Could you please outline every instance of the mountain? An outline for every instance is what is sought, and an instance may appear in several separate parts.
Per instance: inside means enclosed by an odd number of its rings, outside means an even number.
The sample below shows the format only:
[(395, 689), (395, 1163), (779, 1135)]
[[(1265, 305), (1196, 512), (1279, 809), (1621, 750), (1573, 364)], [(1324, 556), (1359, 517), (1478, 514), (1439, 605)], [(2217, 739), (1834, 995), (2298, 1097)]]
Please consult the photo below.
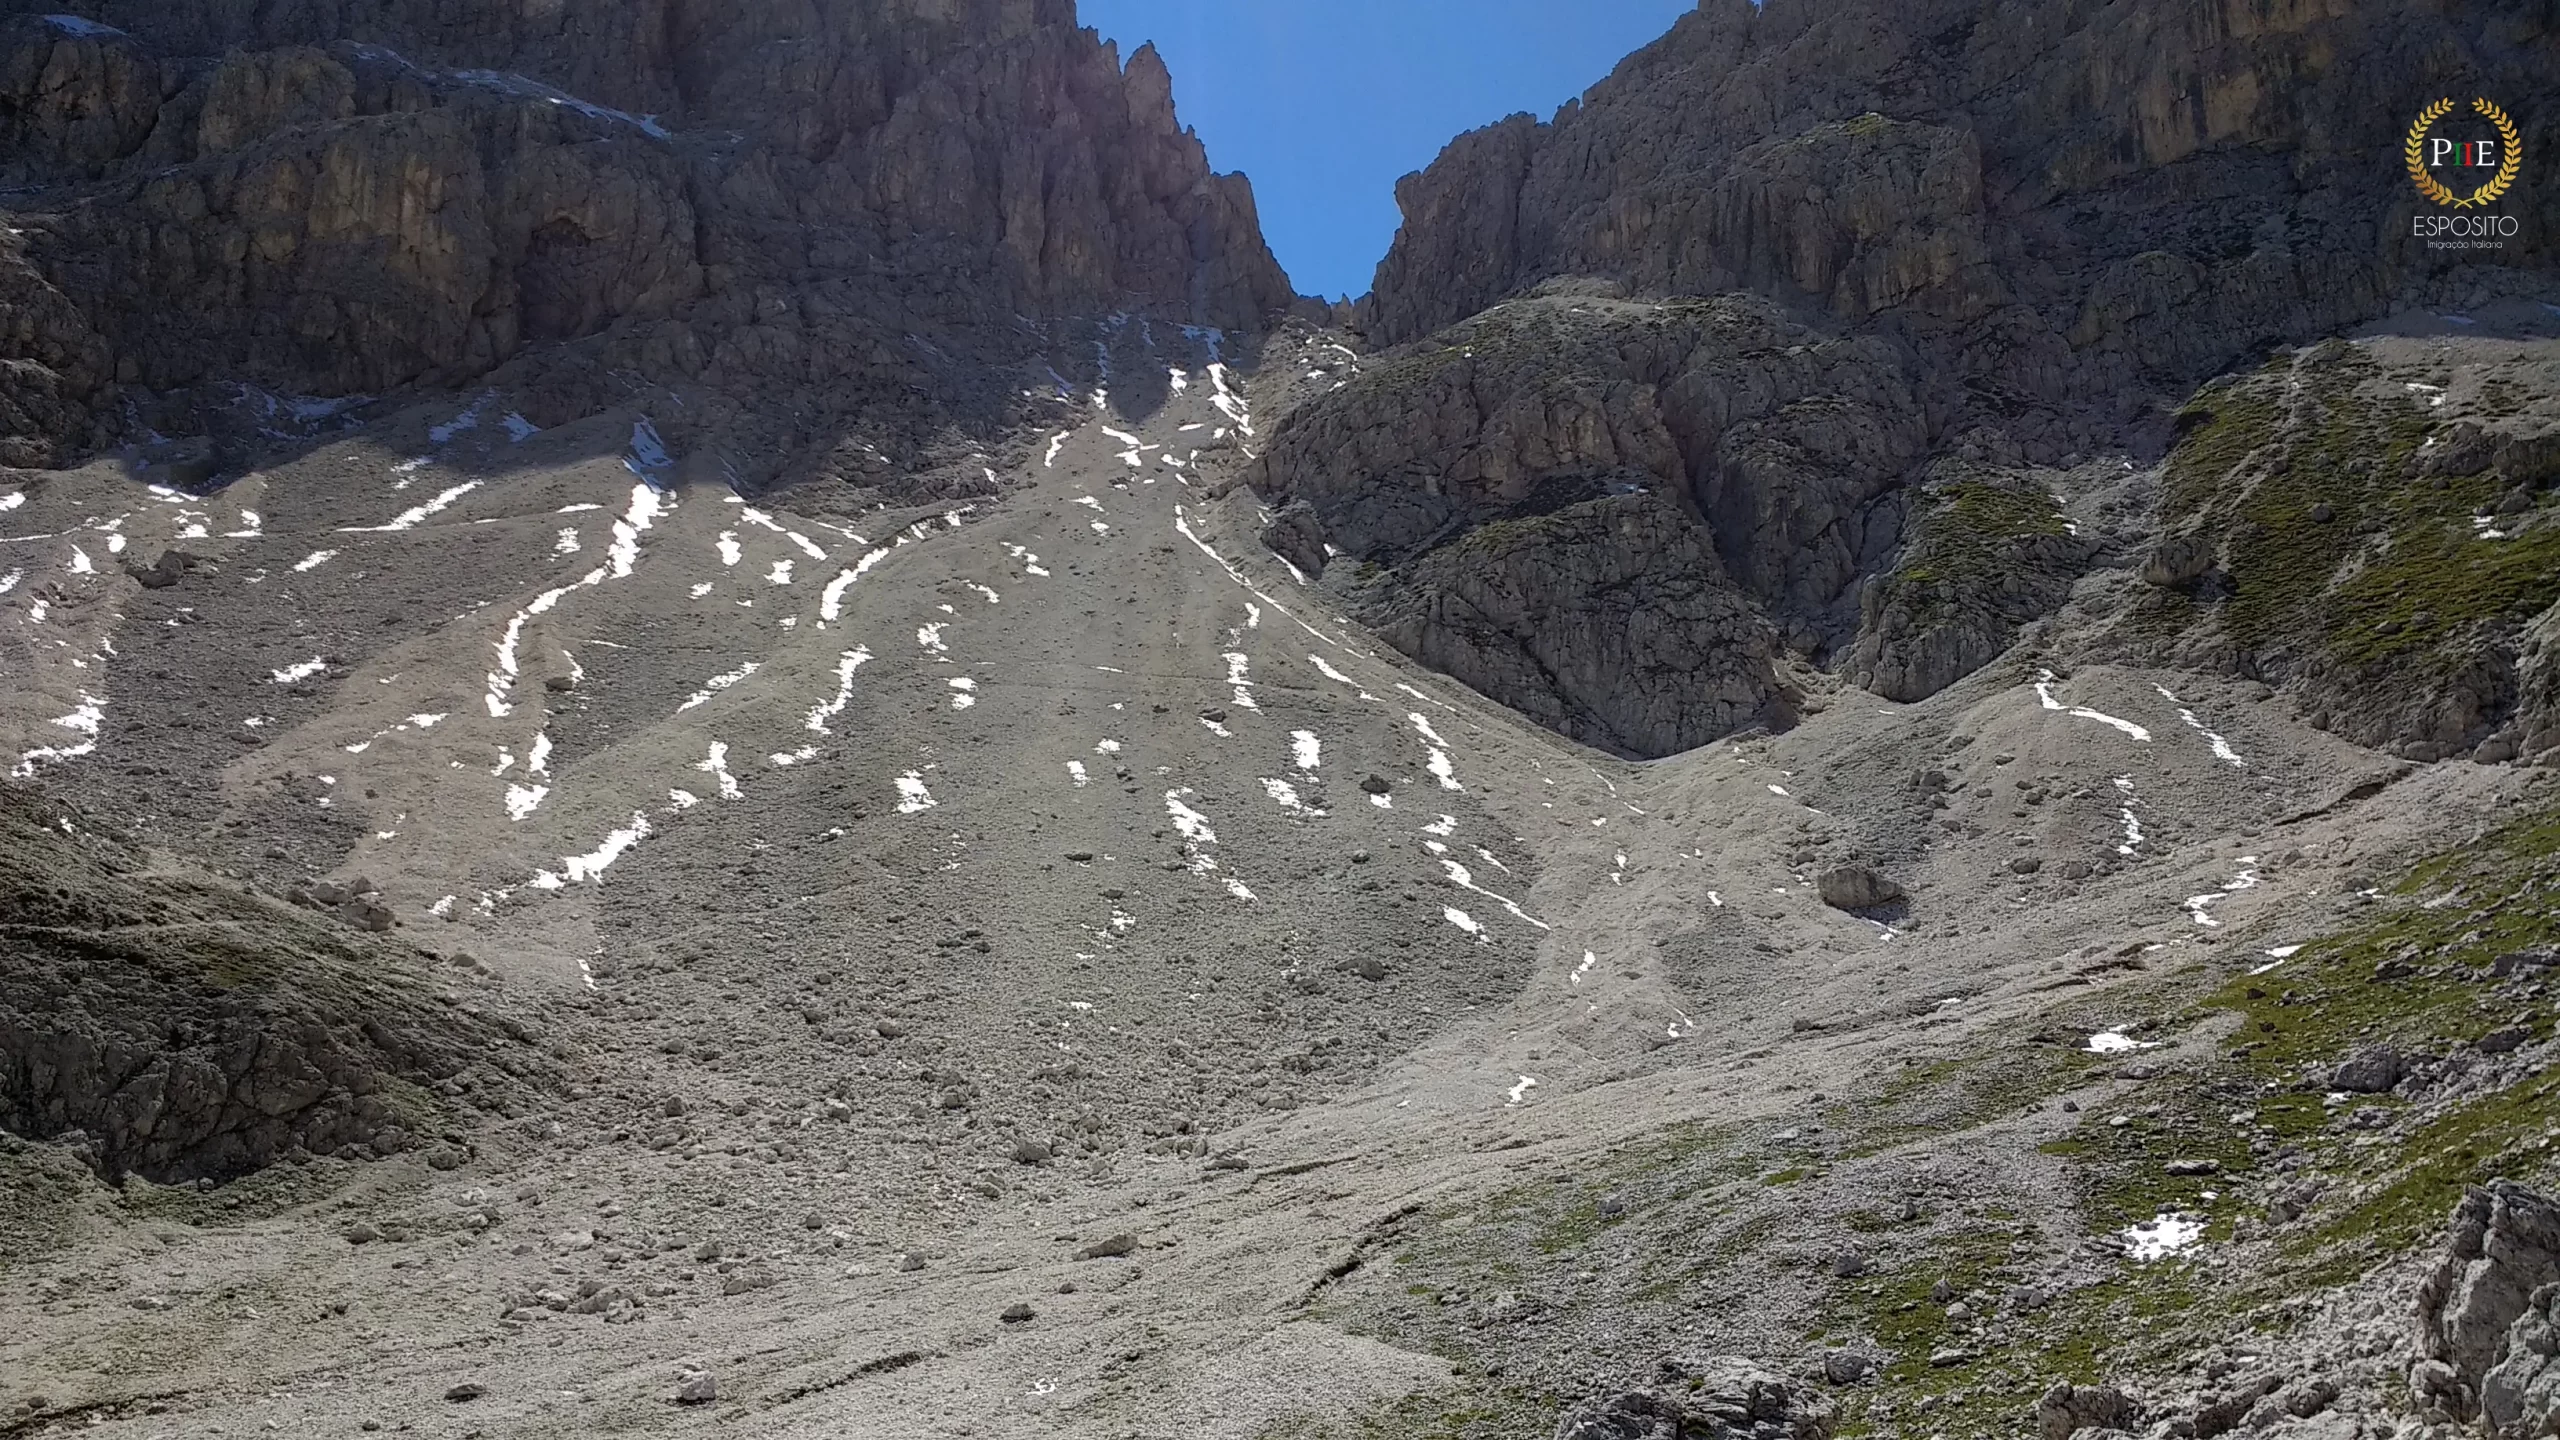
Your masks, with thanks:
[[(1788, 652), (1902, 701), (1926, 697), (1999, 654), (2104, 553), (2065, 528), (2042, 497), (2088, 495), (2112, 482), (2115, 455), (2157, 461), (2198, 383), (2280, 348), (2385, 323), (2459, 335), (2494, 312), (2541, 338), (2560, 216), (2547, 190), (2516, 189), (2500, 201), (2518, 236), (2492, 252), (2432, 248), (2406, 234), (2421, 200), (2392, 161), (2412, 118), (2442, 92), (2508, 97), (2527, 155), (2547, 150), (2555, 37), (2549, 16), (2508, 6), (2204, 5), (1767, 4), (1710, 0), (1547, 124), (1522, 115), (1463, 137), (1398, 191), (1406, 220), (1364, 304), (1363, 328), (1400, 357), (1278, 433), (1257, 485), (1282, 508), (1298, 564), (1333, 549), (1379, 571), (1349, 582), (1366, 618), (1403, 649), (1593, 745), (1653, 757), (1792, 713)], [(2357, 683), (2310, 672), (2323, 658), (2243, 644), (2214, 664), (2332, 707), (2404, 684), (2403, 670)], [(2491, 738), (2514, 712), (2511, 652), (2474, 715), (2394, 717), (2360, 739), (2469, 748)], [(1712, 664), (1641, 632), (1667, 602), (1686, 633), (1729, 635)], [(2540, 460), (2499, 472), (2505, 489), (2547, 482)], [(2496, 627), (2469, 648), (2513, 652), (2513, 616)], [(1627, 636), (1627, 654), (1594, 653), (1591, 629)], [(1913, 565), (1944, 550), (1993, 564)], [(2265, 433), (2226, 455), (2268, 454)]]
[[(31, 10), (0, 0), (0, 417), (0, 1434), (363, 1433), (1571, 1440), (1981, 1435), (2521, 1440), (2554, 1425), (2560, 925), (2560, 343), (2542, 182), (2556, 21), (2548, 6), (1707, 3), (1561, 115), (1469, 135), (1402, 190), (1407, 222), (1370, 298), (1342, 313), (1292, 299), (1238, 178), (1213, 174), (1151, 50), (1120, 60), (1061, 3), (372, 0)], [(2413, 118), (2486, 98), (2523, 143), (2507, 251), (2404, 246), (2418, 194), (2399, 164)], [(2505, 134), (2477, 109), (2426, 121), (2449, 141)]]
[[(1048, 326), (1127, 311), (1208, 329), (1254, 329), (1293, 298), (1261, 238), (1248, 183), (1210, 173), (1198, 140), (1174, 121), (1168, 76), (1151, 48), (1122, 65), (1061, 0), (806, 6), (608, 3), (223, 7), (110, 4), (77, 19), (0, 6), (0, 183), (19, 184), (6, 258), (10, 384), (0, 399), (0, 461), (37, 465), (150, 435), (221, 432), (223, 454), (170, 457), (226, 478), (252, 462), (260, 428), (294, 432), (362, 397), (419, 384), (465, 387), (498, 376), (534, 398), (530, 419), (547, 425), (656, 387), (683, 398), (682, 437), (755, 485), (864, 476), (878, 447), (904, 449), (944, 425), (1020, 422), (986, 372), (1068, 344)], [(918, 395), (919, 372), (947, 382), (947, 393)]]

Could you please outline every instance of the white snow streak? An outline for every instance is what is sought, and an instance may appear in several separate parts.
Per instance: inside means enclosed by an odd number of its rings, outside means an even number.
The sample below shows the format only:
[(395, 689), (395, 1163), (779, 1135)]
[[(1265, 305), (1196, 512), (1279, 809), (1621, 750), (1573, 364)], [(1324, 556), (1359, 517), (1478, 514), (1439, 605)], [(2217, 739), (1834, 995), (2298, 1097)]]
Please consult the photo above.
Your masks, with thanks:
[(2155, 684), (2155, 690), (2173, 705), (2179, 707), (2178, 712), (2183, 722), (2206, 739), (2215, 756), (2236, 767), (2245, 768), (2245, 761), (2229, 744), (2224, 736), (2211, 730), (2204, 725), (2192, 709), (2184, 707), (2179, 698), (2162, 686)]
[(695, 692), (679, 705), (678, 714), (707, 703), (718, 694), (751, 677), (761, 668), (761, 662), (747, 662), (738, 669), (713, 678), (706, 682), (704, 688)]
[(855, 670), (873, 658), (867, 648), (858, 647), (842, 653), (837, 667), (838, 689), (831, 699), (813, 708), (806, 720), (805, 728), (813, 733), (832, 734), (827, 722), (842, 713), (849, 706)]
[(2121, 730), (2137, 741), (2148, 743), (2152, 737), (2147, 729), (2135, 723), (2083, 706), (2067, 707), (2053, 697), (2052, 686), (2058, 678), (2052, 670), (2044, 670), (2033, 685), (2044, 710), (2065, 711), (2073, 717), (2094, 721)]
[(425, 503), (403, 512), (384, 525), (373, 527), (341, 527), (341, 533), (392, 533), (406, 531), (450, 507), (466, 494), (480, 487), (480, 481), (468, 481), (446, 489)]
[(2211, 914), (2211, 908), (2232, 894), (2257, 887), (2260, 882), (2256, 867), (2258, 856), (2244, 856), (2239, 858), (2242, 870), (2216, 892), (2190, 897), (2183, 903), (2190, 918), (2199, 925), (2218, 929), (2222, 922)]

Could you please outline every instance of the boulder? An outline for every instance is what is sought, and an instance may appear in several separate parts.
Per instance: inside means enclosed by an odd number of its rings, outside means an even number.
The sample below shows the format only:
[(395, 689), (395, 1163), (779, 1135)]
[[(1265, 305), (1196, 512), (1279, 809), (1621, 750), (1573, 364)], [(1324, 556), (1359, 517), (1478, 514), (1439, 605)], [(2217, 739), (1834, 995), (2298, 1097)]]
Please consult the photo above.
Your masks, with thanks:
[(1823, 903), (1845, 911), (1863, 911), (1895, 903), (1905, 898), (1905, 892), (1898, 883), (1865, 866), (1847, 865), (1825, 871), (1816, 879), (1817, 888)]
[(2352, 1094), (2379, 1094), (2389, 1092), (2407, 1072), (2407, 1061), (2398, 1051), (2386, 1046), (2374, 1046), (2360, 1051), (2338, 1066), (2332, 1077), (2332, 1088)]
[(2140, 1420), (2142, 1407), (2118, 1389), (2103, 1385), (2079, 1385), (2059, 1380), (2039, 1398), (2035, 1408), (2036, 1423), (2043, 1440), (2068, 1440), (2074, 1433), (2087, 1429), (2134, 1431)]

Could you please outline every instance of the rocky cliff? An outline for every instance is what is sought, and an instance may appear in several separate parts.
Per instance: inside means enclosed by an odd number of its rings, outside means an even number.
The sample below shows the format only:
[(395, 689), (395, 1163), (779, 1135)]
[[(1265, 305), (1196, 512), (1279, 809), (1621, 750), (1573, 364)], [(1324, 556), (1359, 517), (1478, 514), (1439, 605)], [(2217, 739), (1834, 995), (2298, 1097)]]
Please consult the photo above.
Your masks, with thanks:
[[(2532, 156), (2549, 147), (2560, 39), (2548, 13), (2508, 6), (2231, 3), (2170, 8), (1961, 0), (1909, 5), (1710, 0), (1547, 124), (1523, 115), (1463, 137), (1398, 189), (1405, 221), (1358, 322), (1402, 358), (1304, 409), (1276, 436), (1259, 486), (1286, 505), (1297, 550), (1401, 570), (1419, 554), (1408, 516), (1442, 545), (1555, 481), (1616, 470), (1636, 474), (1704, 533), (1692, 544), (1649, 534), (1640, 549), (1599, 563), (1512, 546), (1518, 563), (1618, 597), (1609, 629), (1625, 628), (1633, 595), (1611, 577), (1689, 548), (1716, 553), (1722, 570), (1689, 577), (1753, 620), (1681, 635), (1728, 658), (1694, 668), (1664, 652), (1580, 671), (1464, 657), (1539, 650), (1535, 625), (1465, 613), (1408, 604), (1397, 642), (1534, 714), (1678, 713), (1688, 718), (1567, 724), (1568, 734), (1647, 755), (1698, 743), (1752, 710), (1714, 702), (1757, 652), (1788, 646), (1895, 700), (1920, 699), (1979, 666), (2064, 602), (2082, 575), (2146, 544), (2147, 514), (2085, 537), (2063, 506), (2165, 448), (2169, 416), (2201, 380), (2262, 353), (2413, 311), (2512, 310), (2527, 334), (2547, 326), (2560, 192), (2520, 185), (2499, 202), (2519, 232), (2498, 251), (2433, 250), (2407, 233), (2420, 199), (2393, 162), (2410, 119), (2439, 93), (2501, 98)], [(1791, 328), (1718, 330), (1672, 346), (1622, 322), (1605, 341), (1489, 354), (1490, 336), (1541, 306), (1584, 326), (1736, 294)], [(2412, 716), (2374, 731), (2391, 741), (2442, 739)], [(2459, 727), (2476, 744), (2504, 712)]]
[[(212, 410), (251, 411), (271, 431), (405, 385), (467, 386), (509, 363), (567, 419), (658, 386), (691, 395), (679, 421), (751, 480), (843, 473), (864, 463), (863, 427), (1001, 407), (1007, 391), (975, 371), (1043, 352), (1055, 320), (1129, 312), (1199, 327), (1253, 330), (1292, 297), (1261, 239), (1248, 183), (1209, 172), (1200, 143), (1175, 122), (1167, 73), (1151, 48), (1121, 63), (1059, 0), (844, 0), (814, 5), (594, 1), (185, 8), (99, 0), (65, 16), (53, 0), (0, 3), (0, 182), (7, 213), (0, 260), (0, 462), (37, 466), (147, 432), (194, 433)], [(943, 395), (919, 397), (917, 369), (948, 371)]]

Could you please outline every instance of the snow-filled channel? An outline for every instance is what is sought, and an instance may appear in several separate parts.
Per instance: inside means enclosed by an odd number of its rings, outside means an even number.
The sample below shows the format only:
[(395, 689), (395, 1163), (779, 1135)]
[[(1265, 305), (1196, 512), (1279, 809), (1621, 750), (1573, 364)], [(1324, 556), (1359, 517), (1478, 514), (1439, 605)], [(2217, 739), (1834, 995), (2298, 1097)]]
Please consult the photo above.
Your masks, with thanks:
[(494, 645), (498, 668), (488, 674), (484, 699), (490, 718), (503, 718), (512, 713), (511, 693), (519, 674), (518, 648), (526, 625), (576, 590), (600, 585), (608, 579), (629, 577), (639, 558), (639, 535), (652, 527), (656, 518), (674, 509), (674, 502), (645, 485), (634, 485), (626, 512), (612, 522), (613, 540), (607, 551), (606, 564), (590, 571), (570, 584), (547, 590), (512, 615)]
[(375, 527), (342, 527), (341, 533), (395, 533), (409, 530), (447, 509), (468, 493), (480, 487), (480, 481), (467, 481), (447, 489), (420, 505), (403, 512), (383, 525)]
[(850, 701), (855, 671), (873, 658), (867, 648), (857, 647), (842, 653), (837, 666), (838, 689), (833, 697), (813, 708), (807, 717), (805, 728), (813, 733), (832, 734), (827, 722), (843, 713)]
[(2155, 684), (2155, 691), (2177, 708), (2183, 722), (2203, 737), (2216, 757), (2236, 767), (2245, 768), (2246, 762), (2230, 745), (2224, 736), (2206, 727), (2192, 709), (2184, 706), (2175, 695), (2164, 687)]
[(568, 883), (601, 883), (606, 870), (635, 844), (653, 833), (645, 814), (634, 812), (629, 825), (610, 832), (596, 849), (579, 856), (563, 857), (561, 871), (542, 870), (530, 883), (537, 888), (556, 890)]
[(1458, 887), (1486, 897), (1501, 905), (1514, 917), (1541, 930), (1552, 929), (1548, 924), (1529, 915), (1510, 899), (1485, 889), (1475, 883), (1468, 868), (1454, 860), (1443, 857), (1440, 862), (1449, 881)]
[(839, 618), (842, 598), (846, 590), (892, 553), (890, 546), (869, 551), (854, 567), (843, 571), (828, 584), (821, 597), (820, 619), (831, 622)]
[(2044, 710), (2065, 712), (2074, 717), (2104, 724), (2119, 730), (2140, 742), (2149, 742), (2152, 737), (2146, 728), (2136, 723), (2083, 706), (2066, 706), (2054, 697), (2051, 687), (2059, 680), (2054, 671), (2046, 670), (2040, 672), (2034, 688)]

